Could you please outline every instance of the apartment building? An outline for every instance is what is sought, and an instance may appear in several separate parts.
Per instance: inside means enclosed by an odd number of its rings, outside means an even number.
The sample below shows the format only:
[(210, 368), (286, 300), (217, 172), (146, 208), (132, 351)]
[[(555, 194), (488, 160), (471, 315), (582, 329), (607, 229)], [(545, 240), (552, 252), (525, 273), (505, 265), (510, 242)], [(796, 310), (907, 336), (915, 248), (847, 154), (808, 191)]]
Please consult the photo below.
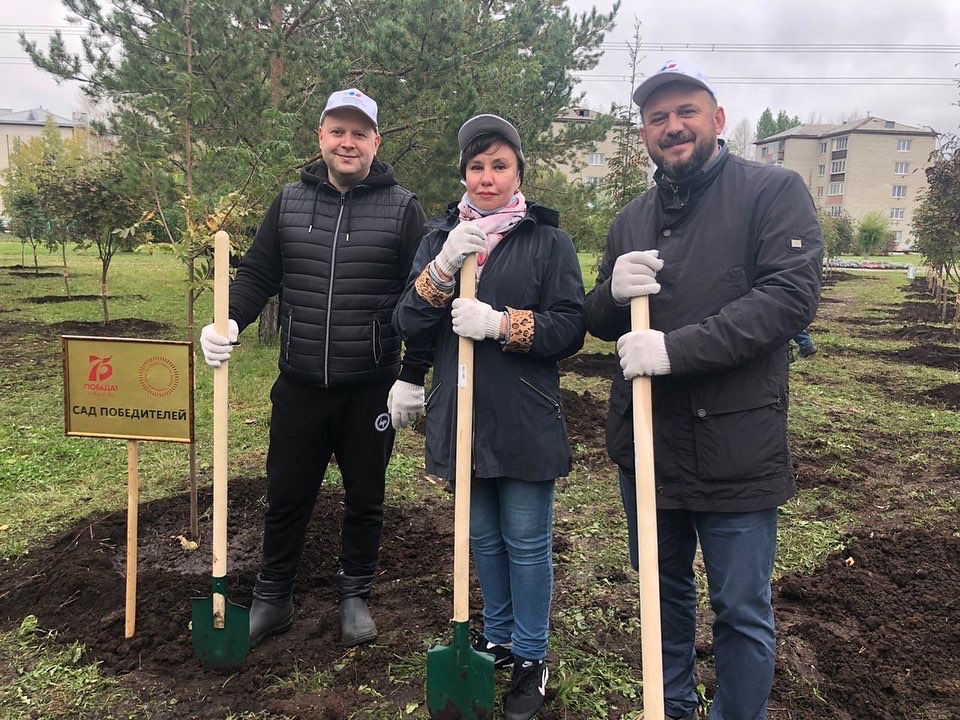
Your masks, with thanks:
[[(617, 153), (617, 139), (619, 131), (626, 129), (639, 135), (639, 128), (636, 124), (630, 130), (630, 123), (621, 120), (616, 122), (603, 139), (597, 142), (592, 148), (577, 153), (571, 161), (559, 164), (558, 168), (569, 180), (594, 185), (602, 185), (609, 172), (609, 160)], [(560, 132), (567, 123), (591, 123), (597, 120), (599, 113), (585, 108), (572, 107), (554, 119), (552, 126), (553, 132)], [(652, 177), (653, 170), (651, 162), (648, 174)]]
[[(53, 119), (60, 131), (61, 136), (68, 138), (72, 137), (79, 132), (86, 132), (85, 128), (75, 119), (71, 120), (54, 114), (42, 108), (37, 108), (16, 112), (9, 108), (0, 108), (0, 173), (8, 167), (10, 154), (18, 141), (27, 142), (35, 138), (40, 137), (48, 117)], [(0, 214), (4, 213), (1, 203), (0, 205)]]
[(930, 156), (936, 146), (937, 133), (929, 127), (915, 127), (876, 117), (868, 117), (838, 124), (803, 124), (756, 142), (756, 161), (788, 167), (802, 176), (816, 203), (830, 214), (839, 215), (845, 210), (856, 222), (871, 211), (878, 211), (888, 218), (895, 235), (897, 250), (908, 250), (914, 245), (910, 227), (915, 208), (919, 205), (927, 185), (924, 171), (930, 164)]

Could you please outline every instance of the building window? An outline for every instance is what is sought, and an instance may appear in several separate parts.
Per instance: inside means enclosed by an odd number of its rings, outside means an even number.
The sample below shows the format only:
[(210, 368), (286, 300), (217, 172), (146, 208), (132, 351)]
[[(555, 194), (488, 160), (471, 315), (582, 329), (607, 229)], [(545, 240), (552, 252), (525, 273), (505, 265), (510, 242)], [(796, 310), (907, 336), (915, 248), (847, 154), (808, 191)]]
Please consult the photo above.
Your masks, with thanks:
[(828, 150), (828, 143), (825, 141), (821, 141), (819, 144), (819, 151), (822, 155), (822, 153), (826, 153)]
[(911, 150), (912, 143), (912, 139), (897, 139), (897, 151), (906, 152)]
[(818, 186), (817, 189), (817, 198), (822, 198), (824, 189), (823, 186)]
[(906, 198), (907, 194), (907, 185), (892, 185), (892, 198)]
[(848, 137), (840, 137), (833, 140), (834, 146), (833, 150), (843, 150), (847, 149)]
[(827, 212), (828, 216), (835, 217), (839, 217), (843, 214), (843, 209), (842, 205), (833, 205), (827, 208)]
[(904, 232), (900, 230), (896, 230), (898, 231), (895, 231), (895, 241), (898, 245), (902, 243), (903, 233)]
[(769, 150), (768, 146), (763, 146), (761, 149), (761, 157), (763, 158), (767, 156), (769, 151)]
[(588, 176), (587, 179), (587, 184), (595, 187), (600, 185), (602, 181), (602, 177), (596, 176)]
[(908, 174), (909, 170), (909, 162), (897, 162), (895, 165), (895, 174), (902, 175)]
[(835, 160), (831, 162), (831, 174), (841, 173), (845, 173), (845, 160)]
[(905, 208), (901, 207), (890, 208), (890, 213), (889, 215), (890, 219), (894, 219), (898, 220), (900, 219), (904, 219), (905, 215)]
[(825, 170), (826, 168), (825, 164), (820, 164), (818, 167), (818, 176), (822, 176), (825, 174)]
[(588, 164), (594, 166), (601, 166), (606, 164), (606, 158), (604, 153), (592, 153), (588, 155)]
[(843, 195), (844, 187), (844, 183), (840, 182), (834, 182), (829, 184), (828, 191), (828, 196), (836, 196)]

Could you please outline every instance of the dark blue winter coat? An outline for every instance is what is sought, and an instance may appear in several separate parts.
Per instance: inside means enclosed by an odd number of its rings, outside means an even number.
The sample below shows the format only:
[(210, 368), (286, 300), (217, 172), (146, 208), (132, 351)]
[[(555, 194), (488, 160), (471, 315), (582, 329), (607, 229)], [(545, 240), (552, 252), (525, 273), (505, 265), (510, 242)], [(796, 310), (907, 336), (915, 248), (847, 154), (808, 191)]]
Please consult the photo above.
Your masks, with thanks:
[[(585, 333), (583, 314), (584, 289), (577, 255), (571, 239), (559, 229), (557, 212), (531, 203), (526, 217), (495, 247), (485, 264), (477, 286), (477, 299), (501, 311), (507, 307), (534, 312), (534, 337), (532, 347), (525, 353), (506, 351), (500, 341), (489, 339), (474, 343), (474, 426), (473, 465), (476, 477), (509, 477), (530, 480), (551, 480), (569, 473), (571, 456), (560, 392), (558, 362), (581, 349)], [(434, 307), (419, 296), (414, 283), (427, 264), (438, 254), (449, 232), (459, 222), (455, 204), (446, 215), (428, 222), (429, 232), (422, 242), (413, 263), (407, 286), (394, 313), (394, 322), (409, 352), (426, 353), (433, 350), (434, 370), (432, 386), (427, 399), (426, 471), (449, 480), (455, 475), (458, 337), (451, 328), (451, 306)]]

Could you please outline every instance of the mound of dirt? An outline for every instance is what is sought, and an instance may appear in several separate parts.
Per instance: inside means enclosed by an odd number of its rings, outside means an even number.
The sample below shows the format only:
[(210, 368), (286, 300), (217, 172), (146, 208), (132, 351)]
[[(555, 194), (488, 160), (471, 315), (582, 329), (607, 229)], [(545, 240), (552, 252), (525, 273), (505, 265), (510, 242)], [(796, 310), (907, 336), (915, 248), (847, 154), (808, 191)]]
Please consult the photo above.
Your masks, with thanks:
[[(230, 713), (265, 711), (297, 718), (349, 718), (370, 702), (357, 688), (369, 687), (400, 706), (423, 702), (422, 667), (409, 682), (390, 682), (397, 659), (447, 641), (452, 602), (449, 569), (452, 565), (451, 500), (443, 495), (415, 506), (388, 504), (380, 570), (371, 607), (381, 632), (377, 643), (351, 651), (340, 647), (334, 585), (341, 506), (339, 489), (326, 487), (320, 493), (296, 587), (296, 622), (287, 634), (264, 641), (237, 671), (203, 669), (193, 655), (189, 626), (191, 598), (209, 596), (209, 524), (204, 521), (200, 551), (186, 552), (176, 538), (188, 528), (188, 502), (183, 495), (143, 505), (140, 510), (137, 628), (133, 639), (124, 640), (125, 512), (87, 520), (0, 569), (0, 623), (10, 628), (29, 612), (37, 616), (41, 627), (55, 629), (63, 642), (78, 641), (86, 647), (86, 659), (140, 689), (140, 696), (156, 699), (151, 717), (166, 720), (226, 718)], [(887, 719), (922, 716), (934, 720), (960, 717), (960, 689), (955, 668), (960, 666), (960, 538), (954, 533), (912, 530), (855, 541), (811, 577), (786, 577), (776, 585), (776, 606), (781, 642), (770, 716), (802, 720)], [(248, 605), (259, 560), (264, 484), (262, 478), (231, 481), (228, 599)], [(634, 635), (605, 633), (604, 646), (628, 649), (632, 673), (640, 676), (638, 638)], [(542, 720), (585, 718), (568, 712), (550, 689)], [(329, 685), (308, 687), (293, 681), (300, 671), (327, 670)], [(566, 581), (563, 554), (571, 548), (561, 535), (556, 541), (558, 591)], [(635, 579), (631, 573), (616, 575), (629, 598)], [(611, 696), (619, 709), (640, 710), (641, 703)], [(479, 593), (472, 587), (473, 625), (478, 626)], [(555, 612), (565, 611), (566, 593), (556, 592)], [(710, 664), (710, 645), (698, 649)], [(200, 506), (207, 507), (211, 498), (203, 493)]]

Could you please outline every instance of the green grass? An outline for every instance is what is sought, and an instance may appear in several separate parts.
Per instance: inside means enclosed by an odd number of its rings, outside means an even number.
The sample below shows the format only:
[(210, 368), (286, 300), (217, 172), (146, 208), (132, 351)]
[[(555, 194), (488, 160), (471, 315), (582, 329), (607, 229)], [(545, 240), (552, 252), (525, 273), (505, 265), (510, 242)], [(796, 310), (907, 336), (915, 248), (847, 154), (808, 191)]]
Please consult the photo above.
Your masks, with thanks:
[[(932, 527), (960, 511), (960, 495), (923, 484), (923, 475), (960, 464), (960, 412), (911, 401), (919, 391), (956, 381), (956, 372), (890, 361), (879, 354), (908, 347), (904, 341), (881, 341), (859, 330), (897, 329), (904, 324), (893, 316), (907, 283), (905, 272), (844, 271), (858, 276), (827, 288), (824, 296), (842, 303), (824, 304), (812, 330), (821, 354), (791, 366), (791, 440), (800, 452), (831, 460), (825, 478), (837, 482), (802, 491), (782, 509), (776, 574), (813, 572), (828, 554), (844, 546), (874, 508), (902, 494), (923, 509), (909, 523)], [(550, 682), (557, 695), (553, 705), (574, 717), (608, 717), (612, 698), (635, 704), (643, 685), (616, 648), (598, 647), (597, 636), (607, 630), (639, 639), (635, 574), (628, 566), (626, 539), (615, 469), (606, 463), (604, 447), (577, 448), (590, 457), (558, 484), (556, 500), (557, 559), (564, 571), (555, 591), (551, 653), (557, 660)], [(7, 422), (0, 424), (0, 556), (8, 560), (28, 552), (31, 544), (90, 515), (126, 507), (125, 441), (64, 437), (59, 333), (52, 331), (22, 336), (0, 374)], [(119, 682), (82, 660), (82, 648), (64, 643), (27, 616), (18, 630), (0, 634), (0, 718), (151, 717)], [(270, 417), (269, 390), (276, 376), (276, 347), (260, 347), (251, 327), (235, 352), (230, 380), (230, 476), (262, 476)], [(185, 272), (169, 255), (125, 253), (116, 256), (110, 276), (110, 318), (141, 318), (167, 323), (169, 339), (187, 338)], [(0, 239), (0, 324), (20, 333), (15, 324), (101, 320), (99, 300), (35, 303), (28, 298), (64, 295), (61, 277), (15, 278), (1, 269), (20, 263), (20, 244)], [(422, 437), (409, 429), (400, 432), (388, 471), (388, 502), (403, 505), (446, 494), (443, 484), (424, 482)], [(180, 444), (143, 442), (139, 469), (142, 501), (182, 493), (188, 486), (188, 448)], [(351, 688), (365, 703), (361, 718), (426, 717), (422, 704), (396, 705), (387, 689), (422, 681), (422, 652), (396, 657), (383, 686)], [(198, 355), (195, 382), (197, 454), (200, 485), (209, 484), (211, 469), (211, 373)], [(306, 693), (338, 685), (341, 668), (301, 668), (274, 683)], [(99, 294), (99, 261), (88, 252), (69, 254), (72, 291), (77, 295)], [(564, 388), (606, 398), (609, 379), (563, 376)], [(857, 487), (877, 473), (886, 473), (891, 497), (865, 496)], [(195, 337), (211, 315), (211, 298), (206, 294), (197, 302)], [(588, 289), (596, 277), (596, 256), (579, 255)], [(583, 353), (612, 353), (614, 344), (587, 337)], [(41, 254), (42, 272), (57, 272), (59, 257)], [(883, 323), (853, 327), (840, 317)], [(175, 698), (149, 697), (150, 705), (175, 702)], [(268, 719), (264, 714), (247, 714), (234, 720)], [(326, 483), (340, 482), (333, 467)]]
[(0, 718), (10, 719), (31, 717), (40, 718), (103, 719), (138, 718), (165, 705), (176, 705), (175, 700), (155, 697), (143, 700), (138, 692), (124, 687), (118, 679), (104, 676), (96, 665), (82, 661), (83, 647), (75, 643), (67, 645), (58, 642), (55, 634), (38, 628), (35, 617), (27, 615), (16, 630), (0, 634), (0, 678)]

